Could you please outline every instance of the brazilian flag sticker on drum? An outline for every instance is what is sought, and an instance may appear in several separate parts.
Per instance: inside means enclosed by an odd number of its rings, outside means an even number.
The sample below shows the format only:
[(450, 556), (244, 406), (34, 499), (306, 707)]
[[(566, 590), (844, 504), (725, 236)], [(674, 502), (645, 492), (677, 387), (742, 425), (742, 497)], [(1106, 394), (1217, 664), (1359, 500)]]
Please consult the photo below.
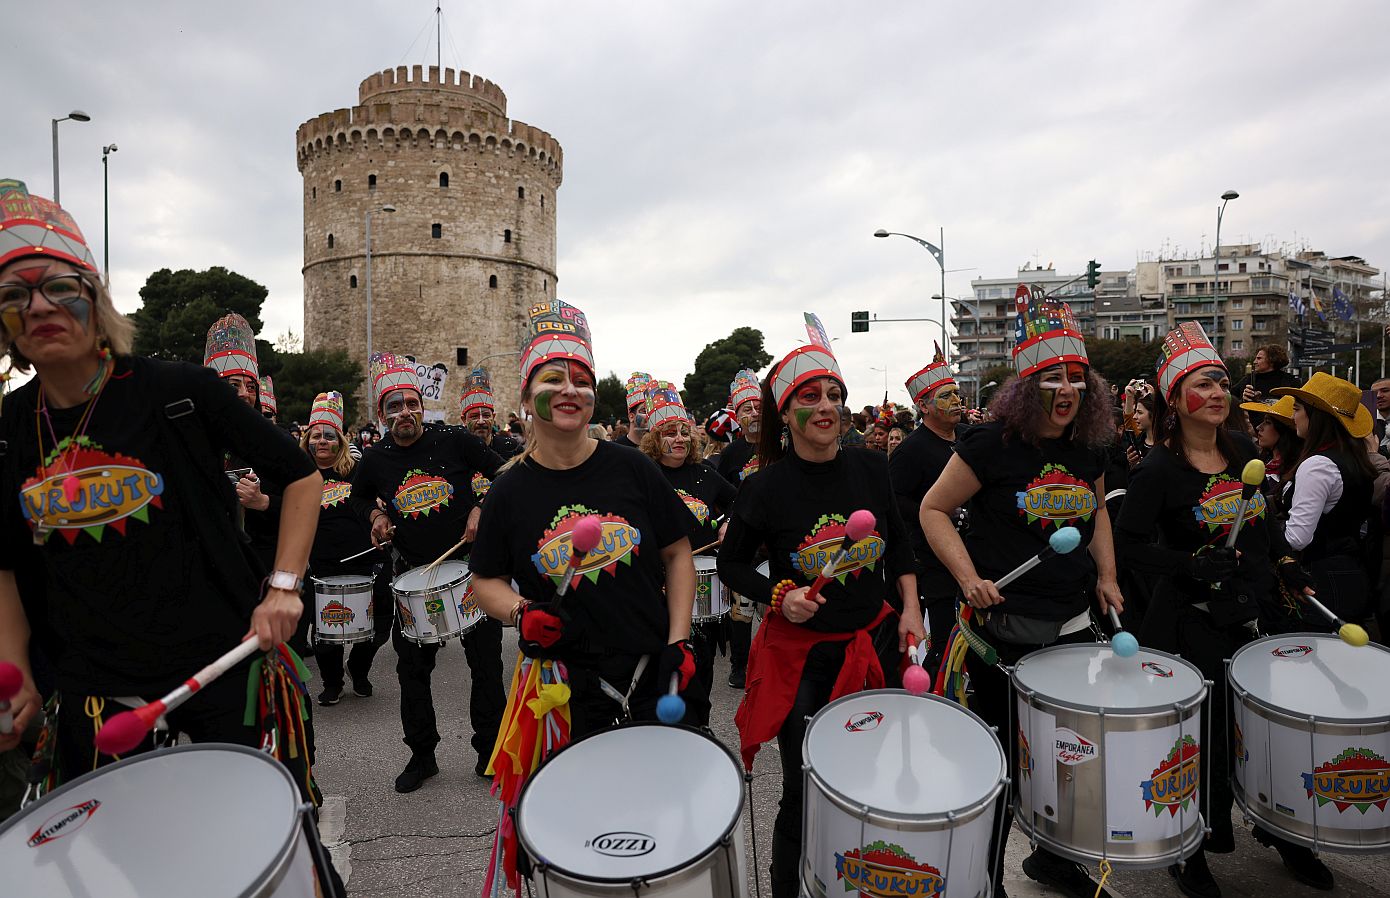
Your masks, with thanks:
[(1176, 816), (1179, 810), (1188, 810), (1197, 790), (1200, 778), (1200, 748), (1193, 737), (1185, 736), (1179, 738), (1169, 753), (1152, 773), (1150, 779), (1140, 784), (1146, 810), (1152, 809), (1159, 817), (1166, 808), (1172, 816)]
[(924, 863), (920, 863), (901, 846), (880, 840), (860, 848), (835, 854), (836, 879), (843, 882), (845, 892), (857, 891), (874, 898), (939, 898), (945, 890), (946, 882), (939, 869)]
[(1302, 774), (1303, 784), (1309, 798), (1316, 798), (1319, 807), (1332, 802), (1340, 813), (1353, 806), (1364, 816), (1372, 805), (1384, 812), (1390, 797), (1390, 767), (1385, 758), (1366, 748), (1348, 748), (1332, 760), (1318, 766), (1311, 772)]

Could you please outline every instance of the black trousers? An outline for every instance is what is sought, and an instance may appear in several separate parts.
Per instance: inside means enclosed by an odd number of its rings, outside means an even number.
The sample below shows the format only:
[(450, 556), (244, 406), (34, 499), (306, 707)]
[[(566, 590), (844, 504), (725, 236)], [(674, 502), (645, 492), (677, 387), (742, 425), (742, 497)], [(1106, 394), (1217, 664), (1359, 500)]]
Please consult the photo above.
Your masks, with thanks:
[[(484, 763), (491, 755), (505, 708), (505, 692), (501, 654), (502, 623), (486, 617), (463, 637), (462, 642), (472, 677), (469, 710), (473, 733), (470, 744)], [(392, 642), (397, 654), (396, 669), (401, 690), (400, 707), (404, 743), (415, 753), (431, 753), (440, 741), (431, 689), (432, 674), (441, 645), (418, 645), (402, 636), (398, 626), (392, 629)]]
[[(347, 654), (347, 672), (355, 681), (367, 679), (374, 659), (380, 647), (390, 639), (394, 621), (395, 601), (390, 584), (390, 573), (384, 568), (374, 579), (372, 606), (374, 625), (374, 634), (372, 640), (353, 644)], [(340, 690), (344, 687), (344, 645), (318, 642), (315, 647), (314, 657), (318, 665), (325, 689)], [(312, 616), (312, 605), (306, 605), (306, 617)]]
[[(1344, 621), (1360, 623), (1374, 612), (1369, 577), (1359, 558), (1347, 555), (1335, 555), (1312, 560), (1307, 566), (1314, 581), (1315, 597)], [(1310, 631), (1331, 633), (1336, 628), (1311, 606), (1301, 608), (1305, 628)]]
[(723, 639), (722, 628), (726, 622), (722, 621), (692, 624), (691, 637), (696, 659), (696, 672), (684, 695), (689, 710), (694, 710), (693, 725), (701, 727), (709, 726), (710, 699), (714, 678), (714, 660), (719, 646)]
[(751, 645), (752, 633), (752, 621), (739, 621), (730, 616), (726, 621), (730, 650), (731, 671), (736, 675), (746, 671), (749, 650)]

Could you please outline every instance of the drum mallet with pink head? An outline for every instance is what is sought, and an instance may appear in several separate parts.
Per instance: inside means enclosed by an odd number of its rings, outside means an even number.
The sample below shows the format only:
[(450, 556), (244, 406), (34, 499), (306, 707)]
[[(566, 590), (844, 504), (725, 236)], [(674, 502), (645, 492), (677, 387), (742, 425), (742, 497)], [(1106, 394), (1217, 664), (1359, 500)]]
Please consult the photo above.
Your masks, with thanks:
[(1042, 562), (1054, 556), (1070, 553), (1080, 545), (1081, 535), (1077, 528), (1068, 526), (1059, 528), (1049, 537), (1048, 546), (1031, 558), (1025, 561), (1013, 570), (994, 582), (996, 589), (1001, 589), (1035, 567)]
[(11, 701), (20, 691), (23, 685), (23, 674), (17, 666), (9, 662), (0, 662), (0, 734), (7, 735), (13, 731), (13, 718), (11, 710)]
[(191, 677), (161, 699), (133, 710), (120, 713), (105, 722), (95, 736), (95, 747), (104, 754), (113, 756), (124, 754), (136, 747), (162, 716), (178, 707), (229, 669), (258, 651), (258, 640), (251, 636)]
[(571, 549), (568, 563), (552, 603), (558, 608), (585, 556), (596, 547), (601, 538), (602, 526), (597, 516), (587, 515), (579, 518), (575, 523), (571, 531)]
[(839, 548), (831, 559), (820, 572), (805, 597), (807, 601), (814, 601), (823, 587), (832, 577), (836, 569), (844, 562), (853, 546), (870, 535), (876, 525), (876, 520), (873, 514), (864, 508), (851, 513), (845, 525), (845, 536)]
[(915, 695), (921, 695), (930, 690), (932, 681), (930, 674), (922, 666), (927, 645), (919, 645), (915, 635), (908, 633), (907, 640), (909, 645), (908, 656), (910, 662), (903, 674), (902, 681), (905, 689)]
[(1264, 462), (1258, 459), (1252, 459), (1243, 467), (1241, 475), (1242, 486), (1241, 495), (1241, 501), (1236, 519), (1227, 537), (1225, 544), (1225, 548), (1234, 548), (1236, 540), (1244, 522), (1250, 504), (1256, 492), (1265, 479), (1266, 469)]

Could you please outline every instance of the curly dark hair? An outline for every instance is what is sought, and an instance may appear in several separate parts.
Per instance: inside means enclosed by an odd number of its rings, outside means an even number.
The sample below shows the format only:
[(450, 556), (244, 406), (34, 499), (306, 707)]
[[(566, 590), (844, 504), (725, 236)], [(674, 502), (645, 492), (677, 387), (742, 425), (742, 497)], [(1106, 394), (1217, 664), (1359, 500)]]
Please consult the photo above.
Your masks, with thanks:
[[(1045, 418), (1040, 382), (1040, 372), (1024, 377), (1013, 376), (1000, 387), (989, 407), (995, 419), (1004, 422), (1004, 439), (1017, 438), (1031, 446), (1041, 445), (1040, 426)], [(1117, 437), (1115, 414), (1108, 381), (1088, 366), (1086, 372), (1086, 393), (1076, 418), (1066, 429), (1063, 438), (1076, 445), (1099, 449), (1110, 445)]]
[(1278, 344), (1271, 343), (1257, 347), (1256, 353), (1263, 351), (1269, 364), (1274, 371), (1283, 370), (1289, 363), (1290, 359), (1288, 354), (1284, 347)]

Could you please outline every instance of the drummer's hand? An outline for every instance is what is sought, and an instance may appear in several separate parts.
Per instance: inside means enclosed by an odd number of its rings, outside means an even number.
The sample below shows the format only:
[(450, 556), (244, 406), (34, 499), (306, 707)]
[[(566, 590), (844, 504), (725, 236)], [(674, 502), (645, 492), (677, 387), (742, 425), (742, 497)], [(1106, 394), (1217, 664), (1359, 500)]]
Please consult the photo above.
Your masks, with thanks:
[(371, 530), (371, 537), (373, 545), (379, 547), (391, 541), (394, 529), (387, 514), (383, 512), (379, 515), (374, 515)]
[(784, 596), (781, 607), (781, 614), (790, 622), (799, 624), (808, 621), (825, 602), (825, 598), (819, 594), (812, 600), (806, 598), (810, 587), (801, 587), (790, 591)]
[(259, 479), (252, 472), (238, 481), (235, 487), (238, 499), (241, 505), (251, 510), (264, 511), (269, 507), (270, 501), (268, 496), (261, 491)]
[(288, 641), (294, 633), (304, 607), (298, 593), (293, 591), (270, 588), (253, 613), (251, 627), (242, 639), (257, 637), (261, 650), (268, 651), (276, 645)]
[(1096, 591), (1097, 602), (1103, 615), (1107, 614), (1109, 608), (1113, 608), (1117, 613), (1123, 612), (1124, 608), (1123, 596), (1117, 581), (1112, 579), (1098, 581)]
[(30, 721), (41, 711), (42, 702), (30, 676), (25, 674), (18, 694), (10, 700), (10, 713), (13, 717), (13, 725), (10, 733), (6, 734), (0, 733), (0, 752), (7, 751), (17, 746)]
[(898, 628), (899, 644), (898, 649), (899, 653), (907, 652), (908, 644), (908, 635), (914, 637), (919, 644), (925, 644), (927, 638), (923, 619), (920, 610), (915, 612), (905, 609), (904, 613), (900, 616)]
[(974, 608), (981, 609), (1002, 603), (1004, 599), (996, 587), (993, 581), (977, 579), (973, 581), (961, 591), (968, 605)]
[(481, 506), (474, 506), (469, 513), (466, 522), (465, 528), (462, 539), (463, 543), (472, 543), (476, 537), (478, 524), (481, 513)]

